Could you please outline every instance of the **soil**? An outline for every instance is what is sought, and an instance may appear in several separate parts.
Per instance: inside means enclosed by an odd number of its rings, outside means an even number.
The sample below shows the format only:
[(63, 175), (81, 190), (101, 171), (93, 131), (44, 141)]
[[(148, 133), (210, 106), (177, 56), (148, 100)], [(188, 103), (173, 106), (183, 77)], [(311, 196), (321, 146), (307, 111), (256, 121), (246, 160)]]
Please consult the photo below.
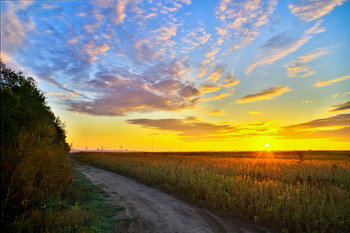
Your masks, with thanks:
[(91, 166), (84, 166), (79, 169), (96, 185), (99, 186), (107, 201), (117, 206), (121, 206), (125, 209), (120, 211), (116, 217), (118, 221), (115, 232), (144, 233), (252, 233), (261, 232), (256, 226), (237, 220), (217, 215), (205, 209), (192, 205), (160, 191), (115, 173)]

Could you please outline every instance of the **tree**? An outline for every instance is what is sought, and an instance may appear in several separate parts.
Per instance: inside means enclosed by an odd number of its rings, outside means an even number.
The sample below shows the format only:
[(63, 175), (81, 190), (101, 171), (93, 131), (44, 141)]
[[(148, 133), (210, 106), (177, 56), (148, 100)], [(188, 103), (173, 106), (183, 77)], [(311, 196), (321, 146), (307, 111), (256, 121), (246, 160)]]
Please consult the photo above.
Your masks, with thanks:
[(0, 81), (1, 103), (1, 185), (2, 192), (1, 199), (1, 213), (2, 227), (5, 232), (18, 231), (25, 228), (25, 223), (30, 222), (34, 213), (49, 200), (59, 199), (66, 186), (71, 182), (70, 175), (70, 168), (67, 166), (66, 155), (69, 151), (69, 146), (66, 140), (66, 133), (63, 124), (59, 118), (54, 115), (47, 103), (44, 93), (37, 88), (35, 82), (32, 78), (23, 76), (21, 72), (15, 72), (8, 68), (1, 60), (1, 74)]

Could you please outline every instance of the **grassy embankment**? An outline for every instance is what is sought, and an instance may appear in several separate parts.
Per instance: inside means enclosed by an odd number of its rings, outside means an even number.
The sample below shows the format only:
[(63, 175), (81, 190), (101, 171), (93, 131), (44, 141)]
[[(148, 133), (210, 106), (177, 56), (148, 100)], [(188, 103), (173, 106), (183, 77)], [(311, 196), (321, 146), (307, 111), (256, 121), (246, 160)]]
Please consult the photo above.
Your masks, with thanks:
[(179, 195), (185, 199), (195, 203), (221, 212), (237, 218), (245, 219), (282, 232), (349, 232), (350, 228), (350, 161), (349, 152), (306, 152), (306, 161), (301, 163), (293, 152), (256, 153), (248, 152), (238, 152), (236, 153), (81, 153), (75, 154), (78, 160), (134, 178), (149, 185), (157, 187), (167, 192)]
[[(68, 204), (75, 207), (72, 210), (77, 212), (76, 216), (74, 215), (69, 215), (70, 219), (66, 219), (66, 222), (61, 224), (62, 229), (58, 228), (59, 231), (64, 232), (99, 232), (104, 233), (113, 232), (117, 221), (115, 217), (119, 211), (124, 208), (110, 205), (102, 196), (102, 194), (98, 188), (92, 184), (90, 180), (87, 179), (83, 173), (76, 171), (75, 174), (75, 179), (68, 192)], [(53, 219), (58, 220), (63, 218), (58, 216)], [(69, 221), (73, 221), (71, 225)]]

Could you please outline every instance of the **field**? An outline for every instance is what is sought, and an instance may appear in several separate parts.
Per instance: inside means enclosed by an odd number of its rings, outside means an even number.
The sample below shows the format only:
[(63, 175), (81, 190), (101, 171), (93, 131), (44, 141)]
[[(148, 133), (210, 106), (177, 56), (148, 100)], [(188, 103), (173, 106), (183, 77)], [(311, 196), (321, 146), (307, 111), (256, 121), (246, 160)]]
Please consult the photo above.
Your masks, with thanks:
[(82, 163), (86, 163), (119, 173), (178, 196), (184, 199), (229, 216), (254, 222), (268, 229), (284, 232), (349, 232), (350, 228), (350, 151), (307, 151), (302, 158), (295, 152), (219, 152), (149, 153), (144, 152), (136, 153), (75, 153), (74, 157)]

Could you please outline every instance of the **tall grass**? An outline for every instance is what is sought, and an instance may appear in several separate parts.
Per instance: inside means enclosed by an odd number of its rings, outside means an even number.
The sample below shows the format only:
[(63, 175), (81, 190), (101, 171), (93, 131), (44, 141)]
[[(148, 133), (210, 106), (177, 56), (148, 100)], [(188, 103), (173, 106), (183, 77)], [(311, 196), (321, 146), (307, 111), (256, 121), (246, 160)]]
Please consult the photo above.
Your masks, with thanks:
[(283, 159), (283, 152), (275, 155), (267, 154), (252, 154), (247, 152), (247, 156), (239, 156), (223, 154), (210, 154), (196, 155), (175, 153), (161, 154), (139, 153), (84, 153), (75, 155), (81, 161), (90, 163), (95, 166), (107, 169), (136, 179), (147, 184), (155, 186), (171, 193), (175, 193), (190, 201), (238, 218), (250, 220), (264, 226), (284, 232), (349, 232), (350, 228), (350, 162), (346, 156), (336, 155), (342, 157), (342, 160), (331, 160), (313, 153), (315, 158), (322, 158), (315, 160), (310, 160), (313, 156), (309, 154), (309, 159), (300, 164), (297, 159), (293, 159), (291, 154), (285, 153), (287, 159)]

